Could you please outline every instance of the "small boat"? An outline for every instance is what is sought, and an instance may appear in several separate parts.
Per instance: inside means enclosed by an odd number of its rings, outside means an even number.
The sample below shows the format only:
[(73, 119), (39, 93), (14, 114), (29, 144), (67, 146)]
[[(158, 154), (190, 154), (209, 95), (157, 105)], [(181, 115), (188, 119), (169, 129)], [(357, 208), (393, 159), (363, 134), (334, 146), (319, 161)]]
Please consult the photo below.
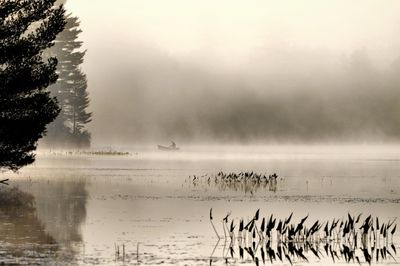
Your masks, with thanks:
[(179, 149), (179, 147), (168, 146), (158, 145), (158, 149), (160, 150), (167, 151), (178, 151)]
[(167, 151), (175, 151), (179, 150), (179, 146), (178, 148), (176, 144), (174, 141), (171, 141), (171, 144), (168, 146), (158, 145), (158, 149), (160, 150)]

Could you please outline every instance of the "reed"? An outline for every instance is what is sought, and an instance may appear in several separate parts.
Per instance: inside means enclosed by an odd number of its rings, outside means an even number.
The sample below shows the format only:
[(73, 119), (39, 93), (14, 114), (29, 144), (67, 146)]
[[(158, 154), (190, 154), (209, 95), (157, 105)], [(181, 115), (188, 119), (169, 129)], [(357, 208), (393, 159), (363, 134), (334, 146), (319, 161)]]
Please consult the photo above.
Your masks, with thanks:
[[(275, 218), (273, 214), (268, 217), (261, 217), (258, 209), (252, 219), (245, 224), (243, 217), (238, 220), (230, 219), (231, 215), (227, 215), (222, 219), (223, 229), (229, 231), (225, 236), (226, 242), (230, 241), (228, 251), (224, 258), (234, 258), (234, 254), (238, 254), (242, 260), (245, 253), (258, 265), (261, 260), (264, 264), (267, 259), (272, 263), (278, 259), (282, 262), (286, 260), (291, 264), (295, 260), (308, 261), (305, 253), (309, 253), (319, 259), (323, 256), (329, 257), (333, 260), (343, 260), (347, 262), (359, 262), (364, 261), (370, 264), (373, 260), (377, 262), (385, 260), (397, 261), (393, 255), (397, 252), (392, 240), (396, 230), (395, 219), (387, 221), (380, 221), (378, 217), (373, 218), (371, 214), (363, 219), (361, 214), (354, 216), (349, 214), (345, 217), (328, 221), (310, 221), (308, 215), (296, 222), (292, 219), (293, 213), (283, 219)], [(220, 238), (214, 226), (214, 230), (218, 237), (218, 244)]]
[(277, 191), (278, 179), (278, 175), (275, 173), (271, 175), (264, 174), (252, 172), (241, 172), (237, 173), (233, 172), (226, 173), (221, 171), (216, 174), (205, 174), (200, 176), (194, 175), (188, 177), (188, 181), (194, 186), (199, 186), (216, 187), (222, 191), (228, 190), (241, 191), (252, 194), (260, 189), (275, 192)]

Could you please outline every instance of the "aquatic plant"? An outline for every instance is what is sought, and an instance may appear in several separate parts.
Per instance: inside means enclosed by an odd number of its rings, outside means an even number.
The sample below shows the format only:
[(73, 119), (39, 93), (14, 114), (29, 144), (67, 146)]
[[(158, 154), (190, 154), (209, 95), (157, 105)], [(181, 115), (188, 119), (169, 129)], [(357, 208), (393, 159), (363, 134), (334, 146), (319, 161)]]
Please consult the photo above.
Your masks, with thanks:
[(102, 155), (111, 156), (126, 156), (131, 154), (129, 152), (112, 150), (111, 149), (109, 150), (72, 150), (54, 151), (50, 151), (49, 154), (54, 156), (83, 155), (89, 155), (104, 156)]
[(242, 191), (246, 193), (253, 193), (261, 189), (276, 192), (277, 188), (278, 180), (278, 175), (275, 173), (271, 175), (264, 174), (252, 172), (241, 172), (237, 173), (233, 172), (227, 173), (221, 171), (216, 174), (206, 174), (199, 176), (193, 175), (188, 178), (189, 182), (195, 186), (201, 186), (201, 185), (210, 187), (213, 186), (217, 187), (219, 190), (223, 191), (227, 190)]
[[(347, 217), (324, 222), (317, 220), (307, 226), (308, 215), (297, 222), (292, 221), (293, 212), (284, 219), (275, 218), (273, 214), (268, 217), (261, 217), (259, 209), (249, 221), (230, 219), (230, 212), (222, 220), (224, 236), (220, 236), (213, 222), (214, 218), (210, 208), (210, 222), (218, 238), (217, 246), (221, 238), (225, 239), (224, 258), (234, 258), (235, 249), (239, 251), (239, 256), (242, 260), (246, 252), (257, 265), (262, 261), (268, 260), (272, 263), (278, 259), (283, 262), (285, 260), (292, 264), (295, 259), (308, 261), (305, 252), (310, 252), (318, 259), (325, 255), (334, 260), (356, 261), (360, 263), (362, 257), (367, 262), (391, 259), (396, 260), (392, 253), (396, 254), (396, 249), (393, 243), (393, 236), (396, 231), (395, 219), (384, 222), (380, 221), (378, 217), (373, 218), (371, 214), (363, 220), (361, 214), (353, 216), (348, 213)], [(228, 248), (225, 247), (228, 240), (230, 241)]]
[(130, 253), (125, 249), (127, 249), (127, 245), (124, 244), (126, 243), (122, 243), (122, 245), (117, 243), (114, 243), (114, 248), (115, 262), (120, 261), (125, 262), (123, 263), (128, 262), (133, 260), (136, 259), (137, 264), (140, 264), (139, 253), (139, 246), (140, 242), (137, 242), (136, 247), (136, 253)]
[(89, 155), (115, 155), (119, 156), (124, 155), (128, 155), (131, 153), (127, 152), (118, 151), (108, 150), (101, 150), (99, 151), (82, 151), (78, 152), (78, 154)]

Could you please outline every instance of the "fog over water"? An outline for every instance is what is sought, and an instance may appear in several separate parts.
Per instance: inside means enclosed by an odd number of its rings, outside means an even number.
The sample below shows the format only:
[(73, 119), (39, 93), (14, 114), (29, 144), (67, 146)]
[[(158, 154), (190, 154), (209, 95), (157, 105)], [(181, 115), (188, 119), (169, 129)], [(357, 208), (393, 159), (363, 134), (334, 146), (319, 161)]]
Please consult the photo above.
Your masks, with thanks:
[(83, 67), (88, 76), (93, 122), (89, 125), (94, 145), (110, 144), (114, 145), (163, 142), (173, 139), (179, 143), (224, 142), (250, 143), (257, 142), (325, 142), (337, 141), (374, 142), (398, 141), (400, 136), (400, 1), (318, 1), (314, 0), (292, 1), (170, 1), (95, 0), (67, 0), (66, 8), (81, 19), (81, 39), (88, 50)]
[[(28, 141), (16, 123), (11, 123), (17, 139), (5, 129), (1, 166), (16, 165), (17, 171), (0, 171), (0, 265), (159, 265), (292, 265), (397, 265), (400, 259), (400, 0), (201, 0), (56, 0), (67, 5), (66, 28), (55, 41), (58, 45), (43, 55), (59, 55), (59, 82), (49, 89), (57, 97), (62, 108), (57, 120), (48, 126), (47, 136), (42, 139), (33, 162), (25, 156), (36, 147), (36, 141)], [(30, 112), (17, 121), (41, 120)], [(35, 0), (31, 12), (43, 1)], [(88, 83), (88, 98), (86, 92), (86, 76)]]

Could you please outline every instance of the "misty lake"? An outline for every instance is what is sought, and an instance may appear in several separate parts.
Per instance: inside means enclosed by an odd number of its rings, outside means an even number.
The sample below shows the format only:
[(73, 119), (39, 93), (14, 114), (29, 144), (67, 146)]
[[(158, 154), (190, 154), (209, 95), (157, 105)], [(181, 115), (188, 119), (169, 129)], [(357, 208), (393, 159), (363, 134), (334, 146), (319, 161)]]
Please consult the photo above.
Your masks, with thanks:
[[(272, 214), (280, 220), (294, 212), (292, 220), (296, 222), (309, 214), (306, 224), (310, 226), (315, 220), (325, 221), (347, 217), (348, 213), (356, 216), (361, 213), (364, 220), (370, 214), (384, 222), (392, 221), (400, 215), (400, 147), (347, 147), (265, 146), (261, 147), (223, 147), (210, 149), (206, 147), (191, 147), (178, 152), (164, 152), (153, 149), (141, 149), (131, 150), (129, 155), (109, 156), (74, 154), (46, 151), (39, 152), (36, 163), (24, 169), (17, 174), (3, 173), (1, 178), (10, 178), (10, 185), (33, 196), (33, 207), (29, 210), (0, 206), (0, 262), (5, 264), (90, 265), (256, 265), (254, 259), (247, 252), (241, 259), (238, 245), (217, 238), (210, 221), (209, 214), (212, 207), (214, 225), (220, 235), (224, 236), (223, 219), (230, 211), (230, 217), (237, 221), (242, 218), (248, 222), (259, 208), (261, 217), (268, 217)], [(278, 177), (276, 187), (262, 186), (247, 188), (215, 185), (205, 179), (194, 183), (193, 176), (212, 175), (220, 171), (229, 172), (251, 171), (268, 174), (277, 173)], [(318, 250), (318, 257), (306, 246), (303, 253), (307, 260), (295, 255), (290, 260), (277, 258), (272, 262), (276, 265), (326, 265), (347, 264), (342, 251), (344, 245), (336, 242), (328, 248), (338, 254), (332, 258), (324, 249), (325, 243), (321, 242), (313, 247)], [(400, 260), (400, 237), (397, 231), (387, 244), (381, 243), (372, 252), (372, 264), (397, 264)], [(355, 251), (362, 265), (367, 265), (362, 249), (358, 247)], [(260, 266), (264, 264), (258, 254)], [(350, 264), (359, 264), (354, 259)], [(268, 258), (265, 264), (272, 263)]]

